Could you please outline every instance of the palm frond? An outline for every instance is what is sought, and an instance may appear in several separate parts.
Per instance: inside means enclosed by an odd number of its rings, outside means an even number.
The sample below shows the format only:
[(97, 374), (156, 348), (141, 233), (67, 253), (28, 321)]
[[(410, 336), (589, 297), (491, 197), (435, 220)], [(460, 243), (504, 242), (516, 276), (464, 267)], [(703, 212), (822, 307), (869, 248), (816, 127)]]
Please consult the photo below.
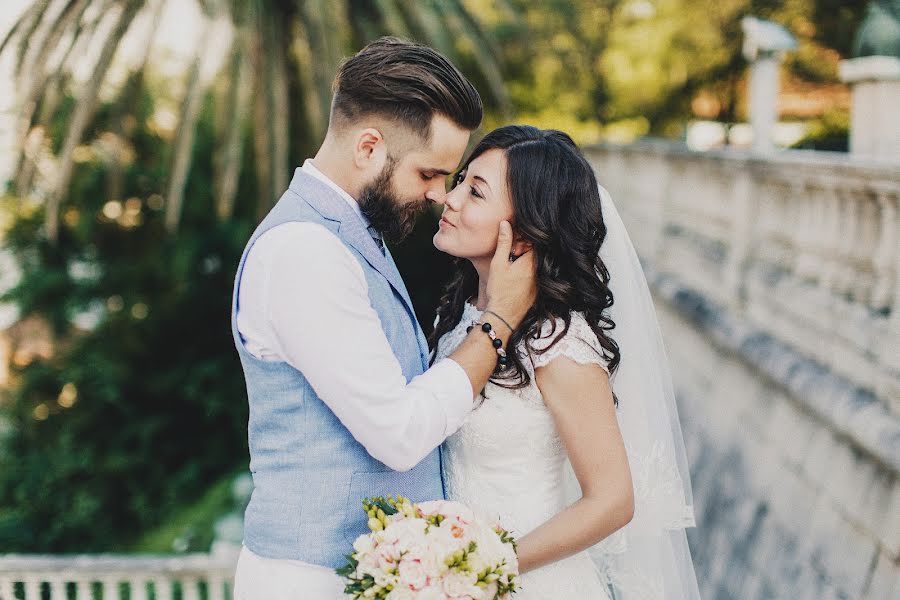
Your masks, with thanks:
[(73, 166), (73, 153), (77, 145), (81, 143), (84, 133), (92, 118), (97, 106), (99, 90), (114, 56), (115, 52), (137, 13), (143, 4), (143, 0), (133, 0), (120, 3), (120, 10), (111, 31), (106, 39), (88, 82), (83, 86), (70, 122), (61, 153), (56, 181), (47, 200), (45, 212), (45, 225), (46, 233), (51, 242), (56, 242), (58, 238), (59, 218), (59, 207), (71, 177)]
[(251, 105), (250, 83), (252, 79), (251, 75), (249, 55), (249, 39), (251, 34), (245, 26), (236, 31), (230, 59), (229, 73), (226, 80), (228, 87), (225, 96), (221, 137), (224, 143), (216, 161), (216, 209), (217, 217), (223, 221), (229, 219), (233, 214), (243, 152), (243, 140)]
[(21, 72), (24, 59), (29, 50), (43, 41), (42, 36), (36, 35), (44, 19), (46, 13), (50, 5), (50, 0), (39, 0), (33, 5), (33, 9), (25, 13), (20, 20), (21, 24), (21, 32), (14, 69), (14, 73), (17, 77)]
[(170, 233), (176, 232), (181, 219), (185, 187), (192, 162), (194, 142), (196, 137), (197, 125), (206, 93), (212, 81), (212, 74), (210, 64), (213, 54), (213, 49), (210, 43), (213, 38), (214, 26), (212, 19), (206, 18), (198, 46), (198, 51), (190, 68), (185, 96), (182, 101), (173, 149), (173, 157), (167, 189), (164, 223)]
[(469, 51), (474, 55), (487, 84), (490, 89), (491, 95), (498, 103), (502, 111), (507, 114), (511, 111), (511, 103), (507, 91), (498, 56), (488, 49), (478, 35), (471, 35), (467, 23), (470, 18), (464, 7), (458, 2), (450, 1), (447, 5), (441, 4), (445, 23), (452, 35), (459, 40), (466, 40)]

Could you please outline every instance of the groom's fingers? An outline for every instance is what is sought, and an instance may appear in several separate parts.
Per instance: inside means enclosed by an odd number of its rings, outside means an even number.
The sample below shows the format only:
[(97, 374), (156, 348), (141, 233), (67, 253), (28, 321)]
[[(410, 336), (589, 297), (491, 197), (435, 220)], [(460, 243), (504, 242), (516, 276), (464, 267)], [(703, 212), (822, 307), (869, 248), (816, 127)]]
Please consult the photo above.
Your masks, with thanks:
[(504, 220), (500, 224), (497, 247), (493, 259), (495, 261), (503, 263), (507, 262), (511, 251), (512, 241), (512, 232), (510, 223)]

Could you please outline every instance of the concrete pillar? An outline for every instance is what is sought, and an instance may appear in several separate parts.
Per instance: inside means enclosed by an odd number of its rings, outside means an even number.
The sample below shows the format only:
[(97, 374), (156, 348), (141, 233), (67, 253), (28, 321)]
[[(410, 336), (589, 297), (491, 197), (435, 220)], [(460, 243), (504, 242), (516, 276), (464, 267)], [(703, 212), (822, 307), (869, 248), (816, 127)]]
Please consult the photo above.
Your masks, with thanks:
[(853, 155), (873, 160), (900, 163), (900, 58), (889, 56), (868, 56), (840, 61), (840, 78), (852, 86), (852, 99), (850, 137), (850, 151)]
[(785, 50), (796, 47), (796, 40), (785, 28), (775, 23), (747, 16), (742, 21), (744, 36), (743, 55), (751, 63), (749, 92), (750, 120), (753, 131), (753, 150), (760, 153), (771, 153), (775, 148), (773, 137), (774, 129), (778, 119), (777, 105), (779, 90), (779, 66)]

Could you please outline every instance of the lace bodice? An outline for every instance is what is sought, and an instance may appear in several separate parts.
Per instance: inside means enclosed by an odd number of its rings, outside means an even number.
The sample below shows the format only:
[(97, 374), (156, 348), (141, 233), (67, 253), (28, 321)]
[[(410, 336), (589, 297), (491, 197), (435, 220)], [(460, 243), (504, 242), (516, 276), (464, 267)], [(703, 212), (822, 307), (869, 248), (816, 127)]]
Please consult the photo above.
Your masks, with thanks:
[[(549, 350), (541, 354), (531, 351), (527, 346), (516, 349), (531, 377), (529, 385), (520, 389), (508, 389), (489, 382), (484, 390), (485, 400), (471, 414), (463, 427), (444, 442), (443, 466), (448, 498), (465, 503), (484, 518), (498, 521), (515, 535), (521, 537), (566, 508), (565, 477), (566, 454), (551, 414), (545, 405), (534, 379), (534, 369), (547, 364), (560, 355), (581, 363), (594, 363), (606, 368), (599, 342), (582, 315), (573, 311), (569, 331)], [(523, 590), (515, 595), (518, 600), (545, 599), (591, 599), (608, 597), (589, 556), (583, 553), (526, 574), (523, 578)], [(437, 350), (437, 359), (449, 356), (466, 336), (466, 327), (482, 314), (472, 304), (466, 304), (460, 323), (440, 339)], [(531, 341), (530, 347), (537, 351), (546, 348), (562, 333), (563, 322), (560, 318), (556, 324), (546, 324), (538, 339)]]

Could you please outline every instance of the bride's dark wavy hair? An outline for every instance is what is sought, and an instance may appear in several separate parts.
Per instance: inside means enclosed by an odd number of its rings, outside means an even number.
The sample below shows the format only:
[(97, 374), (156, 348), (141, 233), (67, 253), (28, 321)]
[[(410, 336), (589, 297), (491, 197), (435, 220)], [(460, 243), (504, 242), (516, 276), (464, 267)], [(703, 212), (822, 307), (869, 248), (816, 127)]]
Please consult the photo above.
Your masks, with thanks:
[[(532, 244), (537, 264), (537, 295), (535, 303), (510, 338), (508, 348), (517, 348), (522, 340), (537, 339), (546, 321), (553, 323), (551, 344), (543, 352), (530, 348), (536, 354), (541, 354), (560, 341), (568, 330), (571, 321), (570, 310), (583, 313), (599, 341), (612, 374), (621, 360), (618, 345), (607, 333), (616, 326), (605, 312), (613, 303), (613, 296), (608, 286), (610, 275), (598, 253), (607, 231), (601, 212), (601, 199), (593, 169), (572, 139), (561, 131), (540, 129), (530, 126), (513, 125), (499, 128), (491, 132), (480, 141), (459, 171), (465, 170), (470, 162), (488, 150), (497, 149), (504, 151), (507, 162), (507, 177), (513, 208), (512, 227), (519, 238)], [(459, 323), (467, 300), (478, 295), (478, 274), (469, 260), (456, 258), (456, 273), (447, 285), (437, 311), (437, 323), (429, 339), (433, 363), (438, 340)], [(530, 383), (530, 377), (517, 353), (511, 351), (509, 367), (503, 372), (496, 370), (492, 376), (492, 382), (507, 388), (522, 388)], [(556, 318), (562, 319), (564, 327), (557, 333)]]

